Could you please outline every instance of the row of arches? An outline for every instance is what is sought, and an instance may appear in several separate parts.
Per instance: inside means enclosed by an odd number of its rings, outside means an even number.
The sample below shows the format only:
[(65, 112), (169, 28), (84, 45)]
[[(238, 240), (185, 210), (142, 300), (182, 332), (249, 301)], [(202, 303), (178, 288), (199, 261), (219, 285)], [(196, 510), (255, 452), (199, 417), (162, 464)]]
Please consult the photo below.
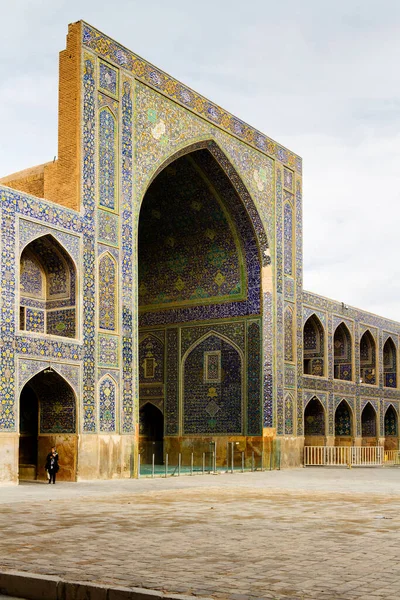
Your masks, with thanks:
[[(303, 371), (305, 375), (322, 376), (327, 376), (327, 364), (325, 346), (325, 330), (318, 316), (313, 314), (305, 322), (303, 330)], [(356, 380), (353, 366), (355, 349), (353, 347), (352, 336), (346, 324), (342, 322), (336, 327), (333, 337), (333, 347), (334, 379), (352, 381)], [(361, 337), (359, 345), (360, 374), (359, 383), (374, 385), (378, 384), (377, 371), (377, 349), (375, 339), (370, 331), (366, 330)], [(397, 350), (393, 339), (389, 336), (383, 345), (382, 358), (383, 365), (384, 387), (397, 388)], [(291, 307), (287, 307), (285, 313), (285, 360), (293, 362), (293, 315)]]
[[(65, 249), (50, 233), (32, 241), (23, 249), (20, 260), (20, 267), (19, 290), (20, 295), (19, 324), (20, 331), (25, 331), (71, 338), (77, 338), (77, 270), (74, 261)], [(118, 328), (117, 317), (117, 301), (118, 265), (114, 256), (106, 250), (98, 258), (98, 282), (99, 287), (98, 300), (98, 326), (100, 330), (116, 332)]]
[[(306, 445), (316, 445), (315, 440), (326, 437), (326, 411), (320, 400), (316, 396), (308, 402), (304, 412), (304, 432), (306, 440)], [(353, 412), (349, 404), (343, 399), (337, 406), (334, 417), (334, 431), (337, 445), (347, 445), (356, 435), (356, 425)], [(379, 436), (378, 417), (377, 413), (373, 405), (368, 401), (361, 412), (361, 436), (365, 444), (375, 444)], [(384, 428), (385, 446), (397, 448), (398, 434), (398, 414), (394, 407), (390, 404), (385, 411), (384, 420)]]

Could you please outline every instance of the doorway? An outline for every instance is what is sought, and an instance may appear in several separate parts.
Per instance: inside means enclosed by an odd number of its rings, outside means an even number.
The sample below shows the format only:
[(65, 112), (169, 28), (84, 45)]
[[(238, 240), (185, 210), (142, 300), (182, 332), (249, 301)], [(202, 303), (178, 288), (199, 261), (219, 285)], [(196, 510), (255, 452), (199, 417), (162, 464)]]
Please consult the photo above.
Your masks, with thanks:
[(66, 380), (51, 368), (47, 368), (36, 375), (25, 384), (20, 395), (20, 433), (19, 456), (19, 480), (40, 480), (45, 481), (47, 477), (44, 466), (46, 461), (46, 457), (52, 447), (56, 447), (59, 455), (59, 462), (60, 470), (56, 479), (63, 481), (76, 481), (77, 453), (76, 400), (74, 392)]
[(163, 456), (164, 417), (161, 410), (151, 403), (146, 403), (140, 410), (139, 414), (140, 432), (140, 439), (139, 443), (140, 447), (141, 460), (142, 464), (152, 464), (152, 457), (154, 453), (154, 462), (159, 465), (163, 464), (164, 457)]

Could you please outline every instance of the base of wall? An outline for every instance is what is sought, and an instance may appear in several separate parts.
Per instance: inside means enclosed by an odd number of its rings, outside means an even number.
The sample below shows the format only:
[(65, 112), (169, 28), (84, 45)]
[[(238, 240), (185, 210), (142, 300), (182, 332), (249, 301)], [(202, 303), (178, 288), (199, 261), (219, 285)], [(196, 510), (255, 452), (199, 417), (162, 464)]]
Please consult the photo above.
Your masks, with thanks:
[(303, 463), (304, 437), (283, 436), (278, 438), (280, 441), (280, 468), (284, 469), (288, 468), (292, 468), (301, 467)]
[(102, 479), (100, 480), (137, 477), (137, 461), (138, 443), (136, 435), (123, 435), (88, 434), (79, 436), (78, 447), (78, 455), (77, 480), (91, 480)]
[[(177, 464), (181, 454), (181, 465), (190, 465), (192, 452), (193, 454), (193, 465), (199, 467), (204, 459), (207, 464), (214, 460), (215, 467), (231, 469), (233, 457), (233, 466), (238, 469), (242, 464), (243, 459), (245, 469), (251, 468), (252, 464), (255, 468), (272, 469), (280, 468), (282, 457), (282, 442), (284, 446), (284, 464), (290, 466), (299, 466), (301, 453), (298, 449), (298, 445), (303, 446), (303, 438), (289, 438), (291, 443), (285, 442), (286, 438), (277, 438), (275, 428), (265, 428), (260, 436), (223, 435), (217, 436), (208, 435), (200, 436), (175, 436), (165, 437), (163, 443), (163, 451), (164, 461), (167, 453), (169, 465)], [(295, 450), (290, 449), (294, 444)], [(300, 439), (300, 442), (293, 442)]]
[(6, 433), (0, 433), (0, 484), (6, 483), (11, 484), (18, 484), (18, 463), (19, 441), (19, 434), (15, 433), (10, 434)]
[(60, 469), (57, 477), (57, 481), (72, 481), (105, 479), (128, 478), (137, 476), (137, 453), (138, 447), (136, 435), (89, 434), (71, 435), (66, 434), (48, 435), (39, 435), (38, 440), (38, 458), (37, 465), (19, 465), (19, 434), (6, 434), (0, 433), (0, 484), (18, 484), (19, 480), (35, 480), (44, 481), (48, 478), (44, 467), (47, 455), (52, 446), (56, 446), (59, 456)]

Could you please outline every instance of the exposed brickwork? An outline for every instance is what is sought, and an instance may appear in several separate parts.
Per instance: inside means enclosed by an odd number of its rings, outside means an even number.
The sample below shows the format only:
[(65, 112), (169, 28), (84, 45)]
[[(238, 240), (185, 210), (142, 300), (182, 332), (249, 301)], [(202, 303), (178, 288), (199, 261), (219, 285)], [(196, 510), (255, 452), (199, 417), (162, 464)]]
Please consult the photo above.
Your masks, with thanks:
[(38, 165), (38, 166), (23, 170), (0, 179), (0, 183), (10, 188), (40, 197), (43, 197), (44, 193), (44, 171), (45, 165)]
[(60, 53), (59, 68), (59, 113), (58, 136), (58, 160), (45, 166), (44, 176), (44, 194), (46, 198), (70, 208), (79, 209), (79, 180), (80, 170), (79, 166), (80, 152), (80, 71), (81, 49), (80, 41), (81, 33), (81, 22), (69, 25), (66, 49)]

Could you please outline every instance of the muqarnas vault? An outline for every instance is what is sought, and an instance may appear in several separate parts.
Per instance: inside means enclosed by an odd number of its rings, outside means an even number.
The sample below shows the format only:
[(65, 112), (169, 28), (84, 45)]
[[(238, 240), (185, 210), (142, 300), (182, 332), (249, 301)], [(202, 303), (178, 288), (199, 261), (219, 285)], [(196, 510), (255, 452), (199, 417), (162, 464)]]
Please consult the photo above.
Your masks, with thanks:
[(303, 445), (383, 445), (387, 448), (398, 448), (398, 368), (399, 324), (308, 292), (302, 288), (302, 163), (299, 157), (85, 23), (70, 24), (66, 49), (60, 53), (59, 100), (59, 147), (57, 160), (0, 179), (1, 213), (1, 276), (0, 481), (44, 478), (43, 466), (49, 447), (57, 445), (62, 466), (60, 478), (70, 480), (136, 476), (139, 452), (144, 461), (152, 454), (161, 465), (167, 455), (176, 464), (178, 454), (208, 455), (212, 446), (216, 465), (226, 465), (233, 446), (248, 459), (271, 456), (272, 448), (279, 446), (282, 466), (301, 465)]

